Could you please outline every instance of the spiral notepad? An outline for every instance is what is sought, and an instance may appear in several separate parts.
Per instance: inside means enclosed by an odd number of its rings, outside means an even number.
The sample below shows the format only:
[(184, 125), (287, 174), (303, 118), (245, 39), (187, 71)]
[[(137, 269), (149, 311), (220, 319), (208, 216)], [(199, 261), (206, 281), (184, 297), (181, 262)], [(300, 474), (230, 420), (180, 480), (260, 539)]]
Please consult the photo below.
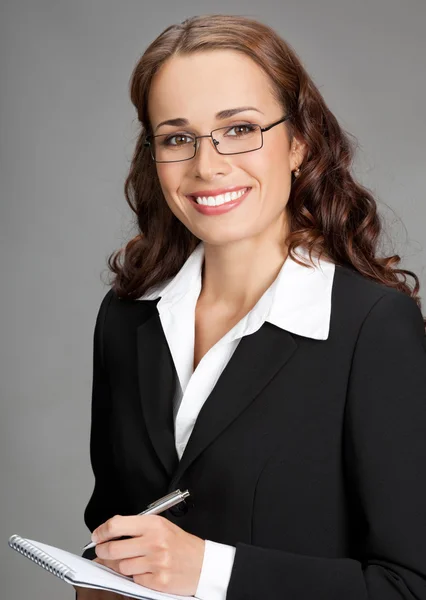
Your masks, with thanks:
[(69, 584), (82, 587), (102, 589), (142, 600), (193, 600), (194, 596), (171, 595), (147, 588), (134, 582), (132, 578), (120, 574), (105, 566), (58, 548), (16, 535), (12, 535), (9, 539), (10, 547)]

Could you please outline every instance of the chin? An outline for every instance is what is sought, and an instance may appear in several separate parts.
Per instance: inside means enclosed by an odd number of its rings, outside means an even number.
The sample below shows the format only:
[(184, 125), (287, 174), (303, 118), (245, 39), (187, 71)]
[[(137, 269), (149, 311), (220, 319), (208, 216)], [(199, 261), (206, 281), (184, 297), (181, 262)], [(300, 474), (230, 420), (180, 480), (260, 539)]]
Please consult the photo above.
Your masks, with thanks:
[(200, 239), (206, 244), (213, 246), (221, 246), (234, 243), (239, 242), (245, 239), (249, 239), (255, 235), (254, 233), (244, 232), (233, 232), (228, 229), (220, 231), (214, 232), (210, 231), (196, 232), (193, 231), (194, 235)]

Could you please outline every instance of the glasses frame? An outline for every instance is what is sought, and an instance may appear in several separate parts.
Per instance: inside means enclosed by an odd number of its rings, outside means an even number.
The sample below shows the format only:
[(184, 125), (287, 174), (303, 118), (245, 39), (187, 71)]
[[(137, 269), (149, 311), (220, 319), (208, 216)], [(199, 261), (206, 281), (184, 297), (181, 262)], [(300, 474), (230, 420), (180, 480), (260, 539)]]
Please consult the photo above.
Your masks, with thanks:
[(189, 160), (195, 157), (197, 151), (199, 146), (197, 140), (202, 138), (209, 137), (211, 138), (217, 152), (222, 155), (232, 155), (256, 151), (263, 147), (263, 133), (269, 130), (279, 124), (291, 118), (293, 116), (291, 113), (278, 120), (262, 128), (259, 124), (251, 123), (249, 124), (259, 127), (261, 134), (261, 145), (257, 148), (250, 150), (240, 152), (222, 153), (218, 148), (219, 141), (213, 137), (213, 133), (218, 130), (224, 130), (222, 129), (232, 128), (232, 126), (227, 127), (227, 126), (222, 127), (212, 130), (210, 134), (197, 136), (194, 137), (194, 152), (193, 156), (184, 159), (165, 161), (157, 161), (154, 156), (151, 143), (154, 138), (173, 134), (159, 134), (154, 136), (148, 135), (145, 137), (144, 146), (149, 147), (151, 156), (154, 162), (159, 163), (181, 162)]

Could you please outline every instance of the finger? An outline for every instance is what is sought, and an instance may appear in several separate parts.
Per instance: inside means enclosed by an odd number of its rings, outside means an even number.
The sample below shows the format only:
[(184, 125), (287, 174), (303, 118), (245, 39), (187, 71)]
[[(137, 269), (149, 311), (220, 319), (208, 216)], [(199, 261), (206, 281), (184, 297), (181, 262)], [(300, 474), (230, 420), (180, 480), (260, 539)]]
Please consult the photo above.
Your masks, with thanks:
[(97, 557), (91, 561), (101, 565), (109, 568), (117, 572), (119, 572), (118, 566), (120, 562), (119, 560), (110, 560), (102, 559)]
[(155, 527), (161, 526), (162, 521), (167, 521), (165, 518), (158, 515), (143, 515), (127, 516), (115, 515), (93, 531), (92, 536), (92, 541), (99, 543), (115, 538), (125, 536), (135, 537), (144, 535), (149, 530)]
[(153, 569), (147, 557), (138, 557), (134, 558), (126, 559), (120, 562), (120, 573), (127, 576), (144, 575), (153, 573)]
[(103, 565), (115, 571), (119, 572), (119, 565), (120, 561), (119, 560), (115, 560), (103, 559), (101, 563)]
[(145, 556), (146, 552), (144, 544), (144, 539), (141, 537), (136, 537), (131, 539), (123, 540), (108, 541), (96, 545), (95, 550), (96, 555), (101, 559), (106, 560), (118, 560), (140, 556)]

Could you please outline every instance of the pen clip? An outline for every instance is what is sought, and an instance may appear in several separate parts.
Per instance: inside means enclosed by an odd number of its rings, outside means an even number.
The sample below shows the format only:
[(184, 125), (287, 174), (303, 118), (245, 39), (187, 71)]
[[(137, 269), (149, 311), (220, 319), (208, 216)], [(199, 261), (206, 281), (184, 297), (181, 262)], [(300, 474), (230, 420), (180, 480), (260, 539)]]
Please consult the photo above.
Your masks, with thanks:
[(163, 503), (168, 500), (179, 496), (183, 493), (178, 489), (171, 493), (170, 493), (163, 497), (148, 505), (147, 508), (150, 509), (155, 507)]

